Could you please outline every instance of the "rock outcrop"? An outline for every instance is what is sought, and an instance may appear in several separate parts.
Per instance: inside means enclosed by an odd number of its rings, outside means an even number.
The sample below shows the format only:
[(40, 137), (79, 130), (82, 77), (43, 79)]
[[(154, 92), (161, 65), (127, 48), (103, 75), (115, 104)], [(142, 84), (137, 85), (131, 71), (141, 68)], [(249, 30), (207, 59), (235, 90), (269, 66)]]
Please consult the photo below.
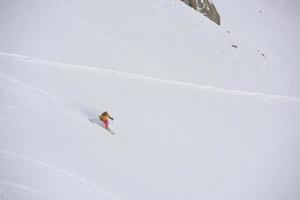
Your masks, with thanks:
[(191, 7), (200, 12), (214, 22), (219, 25), (221, 24), (221, 21), (220, 16), (214, 4), (209, 0), (180, 0), (182, 1)]

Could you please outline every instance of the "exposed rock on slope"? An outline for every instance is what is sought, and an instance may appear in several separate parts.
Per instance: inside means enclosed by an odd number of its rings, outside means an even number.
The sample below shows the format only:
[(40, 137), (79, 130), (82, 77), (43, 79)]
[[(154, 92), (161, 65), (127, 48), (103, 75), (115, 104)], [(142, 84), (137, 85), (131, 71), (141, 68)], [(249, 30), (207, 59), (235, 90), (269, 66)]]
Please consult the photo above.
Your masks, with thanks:
[(220, 16), (214, 4), (209, 0), (181, 0), (191, 7), (200, 12), (214, 22), (219, 25), (220, 25), (221, 19), (220, 21)]

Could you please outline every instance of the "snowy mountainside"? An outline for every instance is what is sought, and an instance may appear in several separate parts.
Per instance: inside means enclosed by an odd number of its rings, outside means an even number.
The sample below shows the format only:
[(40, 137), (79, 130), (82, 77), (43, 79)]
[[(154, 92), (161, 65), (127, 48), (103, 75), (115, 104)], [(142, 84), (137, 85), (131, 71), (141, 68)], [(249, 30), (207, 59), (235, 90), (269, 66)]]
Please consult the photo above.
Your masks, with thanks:
[[(213, 2), (221, 9), (224, 16), (224, 26), (218, 27), (183, 3), (176, 0), (144, 1), (99, 1), (91, 0), (83, 2), (79, 0), (73, 1), (64, 0), (48, 1), (40, 1), (34, 0), (18, 2), (13, 0), (8, 3), (3, 3), (1, 15), (2, 36), (0, 43), (3, 52), (30, 56), (58, 62), (112, 69), (162, 78), (226, 88), (262, 92), (270, 94), (279, 94), (298, 97), (300, 74), (294, 67), (298, 62), (295, 55), (293, 61), (283, 54), (284, 59), (280, 59), (282, 53), (274, 44), (286, 40), (285, 33), (289, 34), (295, 31), (289, 25), (283, 33), (281, 27), (285, 27), (282, 22), (274, 31), (274, 26), (265, 28), (265, 17), (258, 18), (256, 10), (267, 8), (264, 3), (249, 1), (233, 4), (233, 8), (228, 9), (226, 2)], [(289, 52), (294, 52), (299, 44), (299, 39), (296, 34), (289, 37), (294, 43), (288, 43), (285, 49), (294, 48)], [(272, 22), (282, 21), (280, 16), (271, 16)], [(232, 16), (232, 9), (236, 10), (239, 17)], [(255, 34), (255, 30), (262, 30), (264, 37), (259, 34)], [(239, 45), (237, 50), (230, 45)], [(279, 33), (279, 37), (269, 37)], [(268, 57), (263, 57), (260, 53), (264, 53)], [(263, 46), (271, 46), (267, 50)], [(294, 16), (288, 16), (284, 20), (288, 19)], [(279, 47), (286, 46), (280, 43)], [(226, 31), (231, 31), (230, 35)]]
[[(297, 102), (286, 99), (237, 95), (226, 95), (220, 93), (166, 83), (154, 82), (113, 73), (62, 65), (55, 65), (33, 61), (27, 62), (15, 60), (13, 64), (8, 64), (9, 72), (18, 72), (23, 65), (21, 80), (32, 85), (38, 80), (29, 76), (41, 77), (39, 88), (47, 88), (51, 82), (51, 95), (5, 77), (1, 80), (15, 83), (2, 85), (3, 90), (15, 89), (10, 94), (0, 92), (10, 99), (1, 102), (3, 113), (10, 113), (14, 119), (18, 119), (18, 113), (28, 117), (17, 120), (13, 127), (9, 122), (3, 124), (5, 140), (1, 144), (3, 163), (22, 163), (24, 169), (5, 165), (2, 175), (4, 190), (13, 191), (17, 195), (33, 193), (4, 183), (18, 183), (53, 199), (62, 199), (71, 198), (84, 199), (85, 195), (90, 198), (115, 199), (154, 199), (181, 199), (189, 197), (193, 199), (204, 198), (218, 199), (225, 195), (228, 199), (238, 196), (244, 199), (272, 199), (287, 188), (296, 192), (297, 178), (297, 153), (299, 106)], [(118, 135), (111, 137), (102, 129), (87, 121), (91, 113), (99, 113), (96, 108), (101, 108), (104, 104), (108, 105), (111, 110), (118, 113), (115, 130)], [(109, 87), (109, 91), (104, 95), (98, 87), (99, 83)], [(54, 187), (58, 180), (61, 184), (60, 188)], [(29, 171), (40, 171), (33, 176)], [(84, 188), (74, 191), (73, 187)], [(54, 178), (47, 182), (49, 176)], [(26, 89), (18, 90), (18, 86)], [(36, 99), (39, 103), (31, 101)], [(67, 103), (73, 101), (77, 104)], [(65, 182), (59, 180), (64, 178)]]
[[(258, 51), (257, 53), (264, 56), (268, 62), (270, 62), (274, 69), (269, 72), (274, 73), (274, 78), (277, 77), (277, 81), (282, 83), (288, 81), (290, 82), (290, 85), (300, 85), (292, 80), (299, 79), (299, 69), (300, 61), (298, 58), (298, 47), (300, 44), (300, 29), (299, 14), (300, 2), (291, 0), (286, 1), (282, 0), (274, 1), (270, 0), (262, 2), (258, 0), (246, 1), (240, 1), (230, 4), (225, 1), (217, 0), (216, 3), (222, 13), (227, 13), (221, 17), (225, 25), (223, 27), (231, 32), (234, 36), (238, 45), (246, 46), (247, 48)], [(298, 88), (294, 91), (298, 93), (299, 89)], [(257, 70), (261, 70), (261, 66)], [(280, 78), (276, 76), (283, 76)]]
[[(290, 36), (286, 42), (272, 43), (282, 37), (279, 33), (265, 40), (260, 38), (260, 33), (264, 31), (264, 23), (239, 3), (233, 5), (249, 13), (238, 18), (234, 16), (225, 1), (214, 1), (222, 16), (223, 24), (219, 28), (180, 1), (170, 0), (151, 1), (147, 0), (97, 1), (93, 0), (17, 1), (1, 1), (0, 26), (0, 199), (101, 199), (105, 200), (200, 199), (277, 199), (299, 199), (300, 175), (298, 171), (300, 163), (299, 147), (300, 113), (298, 58), (288, 59), (298, 43), (298, 36), (286, 25), (285, 29)], [(101, 127), (88, 121), (107, 109), (115, 119), (111, 124), (117, 135), (111, 135)], [(295, 12), (281, 14), (271, 4), (256, 2), (254, 8), (266, 8), (273, 13), (271, 20), (294, 16)], [(258, 31), (247, 35), (243, 21), (262, 28)], [(291, 54), (287, 54), (277, 48), (279, 44), (291, 50)], [(256, 51), (258, 46), (267, 57)], [(245, 6), (254, 1), (244, 0)], [(238, 48), (233, 48), (231, 44), (236, 44)]]

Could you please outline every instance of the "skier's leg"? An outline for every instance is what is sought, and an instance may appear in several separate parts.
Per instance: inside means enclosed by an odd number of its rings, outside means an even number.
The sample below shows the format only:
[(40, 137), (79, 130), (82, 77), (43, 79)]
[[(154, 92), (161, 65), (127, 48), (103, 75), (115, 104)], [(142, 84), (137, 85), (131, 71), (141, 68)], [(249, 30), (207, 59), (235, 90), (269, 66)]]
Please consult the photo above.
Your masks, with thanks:
[(104, 121), (103, 121), (106, 129), (108, 129), (109, 123), (109, 122), (110, 121), (106, 120)]

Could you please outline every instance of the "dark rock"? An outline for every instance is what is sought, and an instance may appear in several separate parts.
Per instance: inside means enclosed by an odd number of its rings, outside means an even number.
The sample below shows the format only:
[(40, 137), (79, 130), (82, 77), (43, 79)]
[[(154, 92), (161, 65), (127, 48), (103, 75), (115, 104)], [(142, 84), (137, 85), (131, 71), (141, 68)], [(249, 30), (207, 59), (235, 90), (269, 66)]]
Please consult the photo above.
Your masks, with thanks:
[(191, 7), (200, 12), (205, 16), (207, 17), (214, 22), (219, 25), (221, 24), (221, 21), (220, 16), (214, 4), (209, 0), (181, 0)]
[(231, 46), (235, 48), (238, 48), (238, 46), (233, 44)]

